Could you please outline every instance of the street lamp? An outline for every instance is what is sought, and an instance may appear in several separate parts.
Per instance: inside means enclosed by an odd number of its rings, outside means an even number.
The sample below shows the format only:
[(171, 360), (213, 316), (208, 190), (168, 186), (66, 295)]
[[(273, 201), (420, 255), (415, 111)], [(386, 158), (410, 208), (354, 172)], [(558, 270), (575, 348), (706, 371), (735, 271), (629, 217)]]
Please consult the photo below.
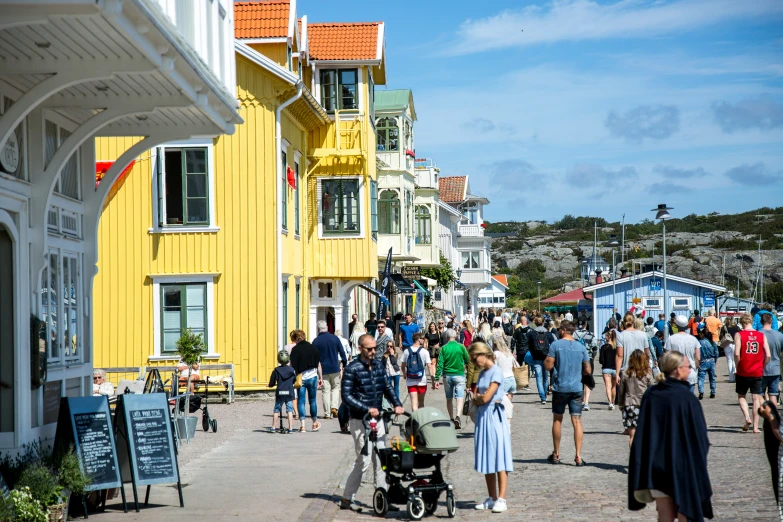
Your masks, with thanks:
[[(665, 220), (671, 218), (669, 211), (673, 209), (665, 204), (659, 204), (657, 208), (651, 210), (656, 213), (655, 219), (660, 220), (662, 224), (663, 236), (662, 235), (663, 251), (663, 305), (664, 317), (668, 319), (668, 306), (667, 283), (666, 256), (666, 235)], [(668, 339), (668, 327), (665, 331), (666, 338)]]
[(538, 291), (538, 308), (539, 314), (541, 311), (541, 294), (540, 290), (541, 282), (540, 280), (537, 281)]
[(612, 283), (613, 281), (612, 289), (613, 297), (612, 306), (613, 310), (616, 309), (616, 261), (615, 259), (616, 249), (619, 244), (616, 235), (611, 235), (610, 240), (608, 244), (612, 247)]

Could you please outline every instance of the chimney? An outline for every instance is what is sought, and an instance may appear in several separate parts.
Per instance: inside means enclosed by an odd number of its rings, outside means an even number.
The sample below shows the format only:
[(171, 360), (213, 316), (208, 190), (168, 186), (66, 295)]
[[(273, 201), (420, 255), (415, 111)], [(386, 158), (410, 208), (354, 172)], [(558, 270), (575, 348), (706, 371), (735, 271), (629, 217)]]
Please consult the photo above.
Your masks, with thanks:
[(595, 270), (596, 276), (596, 284), (599, 284), (603, 282), (603, 279), (601, 275), (602, 271), (601, 269), (597, 269)]

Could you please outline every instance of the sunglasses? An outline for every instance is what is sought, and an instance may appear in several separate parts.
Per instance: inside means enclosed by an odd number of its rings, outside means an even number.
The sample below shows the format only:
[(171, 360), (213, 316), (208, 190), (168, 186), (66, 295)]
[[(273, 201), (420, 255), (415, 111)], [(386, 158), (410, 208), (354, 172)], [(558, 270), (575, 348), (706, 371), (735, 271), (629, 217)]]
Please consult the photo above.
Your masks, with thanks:
[(364, 347), (365, 350), (369, 351), (373, 351), (373, 352), (377, 350), (377, 347), (373, 346), (375, 347)]

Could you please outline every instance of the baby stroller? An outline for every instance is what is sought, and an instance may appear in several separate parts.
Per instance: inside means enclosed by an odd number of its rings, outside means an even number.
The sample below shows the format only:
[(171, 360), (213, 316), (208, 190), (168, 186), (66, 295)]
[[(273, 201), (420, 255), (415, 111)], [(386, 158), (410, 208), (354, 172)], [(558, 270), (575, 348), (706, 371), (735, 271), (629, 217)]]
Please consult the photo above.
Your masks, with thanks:
[[(399, 505), (406, 504), (408, 517), (413, 520), (420, 520), (426, 514), (432, 514), (436, 511), (440, 494), (446, 491), (446, 509), (448, 517), (455, 517), (456, 507), (453, 486), (445, 482), (441, 469), (441, 462), (444, 457), (458, 449), (458, 443), (453, 422), (444, 414), (435, 408), (424, 407), (411, 414), (405, 413), (408, 418), (403, 424), (390, 423), (399, 426), (402, 439), (392, 440), (389, 448), (377, 448), (377, 433), (370, 429), (369, 414), (363, 419), (367, 440), (364, 451), (372, 444), (373, 450), (378, 454), (386, 475), (388, 490), (378, 487), (373, 494), (373, 508), (376, 515), (385, 517), (390, 504)], [(387, 426), (395, 415), (393, 410), (383, 410), (380, 415)]]

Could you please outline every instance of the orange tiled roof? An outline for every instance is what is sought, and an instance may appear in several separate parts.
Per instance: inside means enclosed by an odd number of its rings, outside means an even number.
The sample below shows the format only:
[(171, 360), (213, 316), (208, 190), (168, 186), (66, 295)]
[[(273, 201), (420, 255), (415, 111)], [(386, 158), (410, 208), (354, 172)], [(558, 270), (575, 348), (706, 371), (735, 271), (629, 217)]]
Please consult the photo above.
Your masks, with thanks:
[(500, 283), (504, 286), (508, 288), (508, 284), (507, 275), (505, 274), (496, 274), (491, 277)]
[(234, 2), (235, 28), (235, 37), (239, 39), (272, 38), (283, 38), (288, 37), (288, 30), (290, 10), (290, 0), (264, 0), (258, 1)]
[(440, 195), (440, 199), (448, 203), (454, 203), (463, 201), (466, 193), (465, 189), (467, 182), (467, 176), (452, 176), (448, 177), (440, 177), (438, 180)]
[(383, 23), (378, 22), (358, 23), (326, 23), (308, 24), (308, 45), (311, 58), (317, 60), (374, 60), (379, 59), (378, 52), (378, 41)]

